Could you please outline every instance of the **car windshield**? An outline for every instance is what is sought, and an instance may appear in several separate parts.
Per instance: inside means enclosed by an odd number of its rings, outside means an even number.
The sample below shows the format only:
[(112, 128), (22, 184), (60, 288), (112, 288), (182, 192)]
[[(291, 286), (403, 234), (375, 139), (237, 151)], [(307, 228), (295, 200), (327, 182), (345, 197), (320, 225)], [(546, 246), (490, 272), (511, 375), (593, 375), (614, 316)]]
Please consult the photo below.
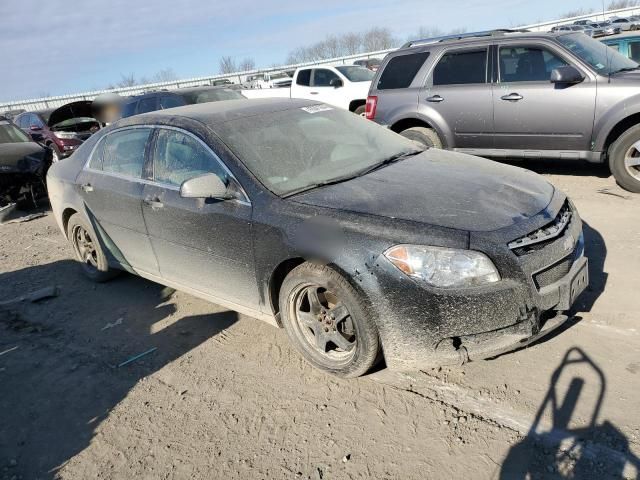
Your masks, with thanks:
[(604, 44), (586, 35), (581, 34), (570, 34), (557, 37), (557, 40), (565, 47), (582, 60), (592, 66), (600, 75), (607, 75), (618, 72), (628, 70), (635, 69), (639, 67), (638, 63), (625, 57)]
[(215, 88), (215, 89), (196, 91), (182, 94), (188, 104), (195, 104), (204, 103), (227, 100), (244, 99), (245, 97), (235, 90), (227, 88)]
[(25, 133), (15, 126), (7, 121), (2, 120), (4, 121), (0, 121), (0, 143), (22, 143), (31, 141)]
[(324, 184), (352, 178), (404, 155), (416, 154), (421, 151), (416, 144), (391, 131), (352, 113), (321, 104), (243, 118), (216, 125), (214, 130), (251, 172), (270, 190), (278, 195), (285, 196)]
[(349, 81), (354, 82), (361, 82), (370, 81), (374, 78), (375, 73), (363, 67), (357, 66), (340, 66), (335, 68), (346, 77)]

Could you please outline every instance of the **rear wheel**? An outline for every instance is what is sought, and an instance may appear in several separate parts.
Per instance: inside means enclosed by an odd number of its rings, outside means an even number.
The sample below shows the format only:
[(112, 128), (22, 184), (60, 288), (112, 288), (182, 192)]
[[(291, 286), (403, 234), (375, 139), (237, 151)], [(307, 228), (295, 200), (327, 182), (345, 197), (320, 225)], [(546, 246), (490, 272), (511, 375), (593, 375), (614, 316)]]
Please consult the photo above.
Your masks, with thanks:
[(640, 193), (640, 125), (636, 125), (625, 132), (609, 147), (609, 165), (614, 177), (619, 185), (626, 190), (636, 193)]
[(328, 267), (305, 263), (291, 271), (284, 281), (280, 291), (279, 299), (283, 324), (292, 343), (311, 364), (320, 369), (341, 377), (356, 377), (364, 374), (376, 363), (380, 348), (377, 328), (374, 322), (366, 313), (366, 308), (363, 300), (356, 290), (336, 271)]
[(103, 282), (112, 278), (117, 275), (118, 271), (109, 267), (107, 260), (98, 241), (93, 235), (93, 231), (82, 217), (76, 213), (71, 216), (68, 222), (67, 231), (68, 238), (72, 244), (76, 258), (82, 265), (83, 271), (87, 277), (96, 282)]
[(436, 131), (430, 128), (424, 127), (412, 127), (400, 132), (400, 135), (424, 146), (425, 147), (442, 149), (442, 143)]

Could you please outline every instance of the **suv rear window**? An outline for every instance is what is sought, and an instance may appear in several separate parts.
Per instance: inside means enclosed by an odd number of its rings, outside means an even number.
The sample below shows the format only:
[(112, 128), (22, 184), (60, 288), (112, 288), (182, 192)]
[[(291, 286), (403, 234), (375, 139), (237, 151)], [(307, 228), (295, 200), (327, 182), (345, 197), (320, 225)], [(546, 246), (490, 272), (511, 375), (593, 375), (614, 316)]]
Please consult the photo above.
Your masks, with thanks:
[(487, 49), (482, 50), (447, 53), (441, 58), (433, 72), (433, 85), (473, 84), (476, 83), (486, 83), (487, 67)]
[(377, 89), (381, 90), (407, 88), (413, 81), (417, 73), (423, 65), (425, 61), (429, 56), (429, 52), (423, 52), (404, 55), (402, 55), (391, 58), (381, 74), (377, 84)]

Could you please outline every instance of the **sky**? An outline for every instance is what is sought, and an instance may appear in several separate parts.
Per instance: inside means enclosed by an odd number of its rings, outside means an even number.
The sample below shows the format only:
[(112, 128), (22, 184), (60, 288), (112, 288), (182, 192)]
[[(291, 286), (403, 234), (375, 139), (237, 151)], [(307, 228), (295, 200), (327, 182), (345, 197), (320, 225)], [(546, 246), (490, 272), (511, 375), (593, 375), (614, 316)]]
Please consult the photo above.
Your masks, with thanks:
[(557, 18), (560, 14), (576, 8), (601, 8), (601, 0), (385, 0), (273, 0), (269, 1), (241, 0), (226, 1), (204, 0), (0, 0), (0, 102), (102, 89), (120, 80), (123, 75), (133, 74), (138, 78), (169, 68), (181, 78), (218, 74), (220, 56), (228, 55), (240, 60), (246, 57), (254, 58), (258, 68), (284, 62), (290, 50), (322, 40), (328, 35), (365, 30), (372, 27), (387, 27), (396, 36), (404, 40), (423, 27), (434, 27), (446, 31), (456, 28), (465, 28), (470, 31), (527, 24)]

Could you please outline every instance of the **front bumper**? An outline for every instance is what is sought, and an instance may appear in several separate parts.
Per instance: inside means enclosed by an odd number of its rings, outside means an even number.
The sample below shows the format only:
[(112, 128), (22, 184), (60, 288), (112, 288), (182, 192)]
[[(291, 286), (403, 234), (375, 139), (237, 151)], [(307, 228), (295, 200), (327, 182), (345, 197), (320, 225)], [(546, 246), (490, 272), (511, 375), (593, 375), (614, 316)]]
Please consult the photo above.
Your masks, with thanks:
[(426, 286), (408, 277), (397, 269), (381, 255), (369, 264), (369, 274), (358, 277), (363, 290), (371, 299), (371, 307), (374, 311), (387, 365), (395, 370), (412, 370), (487, 358), (528, 345), (563, 324), (568, 319), (565, 314), (588, 285), (588, 260), (583, 256), (582, 223), (574, 209), (573, 216), (561, 235), (546, 243), (543, 248), (518, 255), (507, 247), (508, 242), (522, 234), (547, 224), (559, 211), (565, 200), (564, 195), (558, 195), (549, 207), (551, 211), (542, 212), (539, 218), (518, 226), (530, 229), (506, 235), (499, 231), (471, 236), (469, 248), (486, 252), (500, 270), (502, 280), (494, 284), (462, 289), (438, 289)]

